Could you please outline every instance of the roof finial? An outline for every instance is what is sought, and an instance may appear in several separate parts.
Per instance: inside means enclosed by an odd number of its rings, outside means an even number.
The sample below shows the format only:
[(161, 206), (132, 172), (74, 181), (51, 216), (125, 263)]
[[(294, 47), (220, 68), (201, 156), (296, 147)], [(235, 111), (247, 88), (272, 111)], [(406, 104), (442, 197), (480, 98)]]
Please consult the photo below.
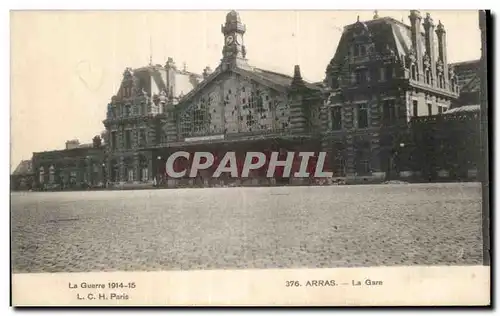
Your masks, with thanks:
[(150, 45), (149, 49), (150, 47), (149, 62), (150, 67), (152, 64), (152, 38), (150, 33), (149, 39)]
[(304, 82), (302, 77), (301, 74), (300, 67), (299, 65), (295, 65), (294, 68), (294, 75), (291, 83), (292, 87), (296, 87), (295, 88), (304, 86)]
[(357, 22), (360, 22), (360, 16), (358, 14), (357, 18)]
[(186, 62), (183, 62), (183, 71), (187, 71), (187, 67)]
[(373, 19), (378, 19), (379, 18), (378, 11), (379, 10), (374, 10), (374, 14)]

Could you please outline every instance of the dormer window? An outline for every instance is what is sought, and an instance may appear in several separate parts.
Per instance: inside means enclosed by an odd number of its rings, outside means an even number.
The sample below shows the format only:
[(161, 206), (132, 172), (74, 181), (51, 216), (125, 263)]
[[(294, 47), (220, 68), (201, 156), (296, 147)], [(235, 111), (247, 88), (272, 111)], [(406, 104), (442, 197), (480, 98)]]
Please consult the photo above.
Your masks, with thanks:
[(360, 56), (365, 56), (366, 54), (366, 46), (362, 45), (360, 47)]

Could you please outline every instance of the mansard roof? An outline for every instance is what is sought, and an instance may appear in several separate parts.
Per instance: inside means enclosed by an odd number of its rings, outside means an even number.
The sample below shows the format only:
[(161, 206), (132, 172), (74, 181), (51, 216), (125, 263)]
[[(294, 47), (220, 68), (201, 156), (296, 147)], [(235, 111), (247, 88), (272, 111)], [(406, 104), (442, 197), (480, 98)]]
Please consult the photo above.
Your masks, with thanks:
[[(363, 22), (357, 22), (353, 24), (345, 26), (335, 54), (330, 63), (330, 66), (343, 63), (344, 58), (347, 54), (351, 42), (355, 37), (355, 32), (362, 24), (366, 37), (375, 44), (375, 51), (380, 52), (391, 50), (395, 53), (395, 55), (400, 57), (408, 55), (413, 49), (411, 32), (411, 28), (409, 25), (390, 17), (383, 17)], [(421, 31), (421, 45), (425, 48), (425, 33)], [(434, 48), (437, 54), (437, 44)]]
[[(157, 91), (169, 91), (167, 84), (165, 81), (166, 77), (166, 68), (159, 64), (154, 65), (150, 64), (135, 69), (129, 68), (126, 69), (123, 74), (123, 78), (117, 94), (119, 94), (123, 88), (124, 84), (129, 80), (135, 81), (135, 87), (140, 90), (142, 89), (151, 95), (151, 87), (148, 83), (153, 83)], [(190, 90), (202, 80), (203, 76), (200, 74), (174, 68), (177, 74), (189, 76), (193, 82), (191, 86), (185, 88)], [(176, 89), (174, 98), (179, 98), (183, 89)]]

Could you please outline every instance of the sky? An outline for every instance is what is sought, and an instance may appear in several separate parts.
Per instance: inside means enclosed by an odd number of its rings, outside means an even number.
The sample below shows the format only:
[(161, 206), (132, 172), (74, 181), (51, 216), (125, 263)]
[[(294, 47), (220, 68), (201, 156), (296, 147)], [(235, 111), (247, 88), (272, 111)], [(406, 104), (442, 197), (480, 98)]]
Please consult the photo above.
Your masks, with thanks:
[[(223, 38), (221, 27), (228, 11), (18, 11), (11, 14), (11, 172), (22, 159), (30, 159), (33, 152), (63, 149), (67, 140), (79, 139), (81, 143), (91, 142), (93, 136), (98, 135), (105, 129), (101, 121), (105, 118), (107, 104), (119, 86), (123, 71), (127, 67), (137, 68), (148, 64), (151, 57), (154, 64), (163, 64), (171, 56), (180, 68), (185, 64), (188, 71), (201, 73), (206, 66), (216, 68), (222, 56)], [(314, 82), (323, 81), (327, 64), (333, 57), (344, 26), (356, 22), (358, 15), (361, 21), (373, 19), (373, 11), (325, 11), (238, 11), (247, 31), (244, 37), (249, 63), (255, 66), (292, 75), (294, 65), (299, 64), (304, 79)], [(437, 25), (440, 19), (447, 31), (448, 61), (453, 62), (480, 59), (480, 32), (478, 26), (478, 12), (474, 11), (421, 11), (423, 16), (429, 12)], [(409, 11), (377, 11), (380, 17), (389, 16), (408, 24)]]

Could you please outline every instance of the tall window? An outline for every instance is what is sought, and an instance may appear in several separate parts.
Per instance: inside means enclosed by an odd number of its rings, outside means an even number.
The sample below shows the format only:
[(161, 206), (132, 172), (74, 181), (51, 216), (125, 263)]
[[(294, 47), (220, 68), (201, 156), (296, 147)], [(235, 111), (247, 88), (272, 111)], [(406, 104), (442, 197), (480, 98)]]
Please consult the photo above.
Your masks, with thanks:
[(146, 129), (142, 128), (139, 131), (139, 146), (142, 147), (146, 146), (147, 144), (146, 133)]
[(443, 112), (443, 107), (438, 105), (438, 114), (442, 114)]
[(53, 165), (51, 165), (49, 169), (49, 183), (54, 183), (55, 179), (55, 169)]
[(432, 114), (432, 105), (433, 104), (429, 103), (427, 104), (428, 114), (430, 117)]
[(370, 154), (371, 156), (370, 149), (370, 145), (367, 141), (356, 145), (355, 162), (356, 162), (355, 166), (357, 175), (366, 175), (370, 173), (371, 172), (370, 167)]
[(360, 56), (365, 56), (366, 54), (366, 46), (364, 45), (360, 45)]
[(413, 116), (416, 117), (418, 116), (418, 102), (417, 100), (413, 100)]
[(131, 130), (125, 130), (125, 147), (126, 149), (130, 149), (131, 147)]
[(387, 66), (385, 69), (386, 78), (387, 80), (391, 80), (393, 77), (393, 67), (391, 66)]
[(130, 182), (134, 181), (134, 172), (133, 168), (129, 168), (128, 171), (128, 181)]
[(140, 177), (139, 177), (141, 181), (147, 181), (149, 180), (148, 167), (148, 161), (143, 157), (141, 157), (140, 162)]
[(396, 109), (395, 100), (391, 99), (389, 100), (384, 100), (383, 103), (383, 120), (384, 124), (391, 124), (395, 122), (397, 120), (396, 115)]
[(332, 130), (341, 130), (342, 128), (342, 116), (341, 118), (342, 113), (342, 109), (340, 106), (337, 106), (333, 107), (331, 112), (332, 116)]
[(426, 80), (426, 84), (431, 84), (431, 79), (430, 72), (427, 68), (426, 73), (426, 78), (425, 76)]
[(117, 143), (117, 137), (116, 133), (117, 133), (116, 131), (112, 131), (111, 134), (111, 146), (112, 150), (116, 150), (117, 146), (116, 147)]
[(381, 69), (380, 67), (380, 81), (385, 81), (386, 79), (386, 68), (382, 67)]
[(416, 65), (414, 64), (412, 65), (411, 66), (411, 77), (413, 80), (417, 80), (417, 74)]
[(125, 113), (123, 114), (127, 117), (130, 116), (131, 112), (130, 114), (130, 105), (126, 104), (128, 105), (125, 105), (124, 109)]
[(39, 172), (39, 180), (40, 184), (43, 184), (44, 182), (44, 168), (42, 167), (40, 167)]
[(366, 103), (364, 103), (358, 105), (357, 117), (358, 121), (358, 128), (367, 128), (368, 126), (368, 107)]

